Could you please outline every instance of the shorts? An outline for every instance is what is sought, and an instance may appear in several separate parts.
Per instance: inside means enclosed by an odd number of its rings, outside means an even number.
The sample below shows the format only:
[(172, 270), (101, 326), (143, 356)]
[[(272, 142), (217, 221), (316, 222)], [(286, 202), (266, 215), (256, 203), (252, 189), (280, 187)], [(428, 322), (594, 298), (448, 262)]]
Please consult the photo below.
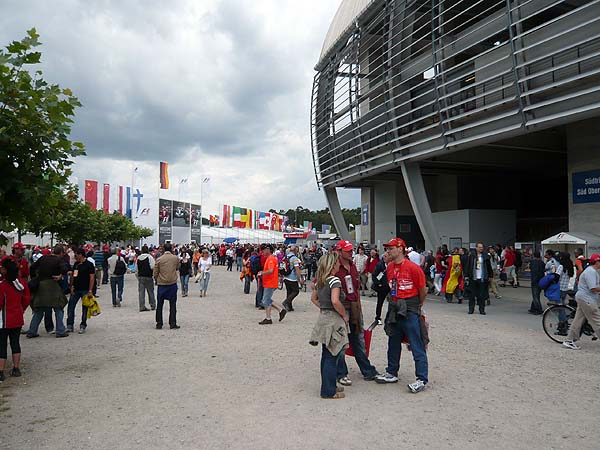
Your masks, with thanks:
[(269, 307), (273, 304), (272, 298), (274, 291), (275, 293), (276, 288), (265, 288), (263, 290), (263, 294), (262, 301), (261, 303), (264, 308)]
[(515, 266), (513, 265), (504, 268), (507, 278), (507, 280), (511, 280), (512, 281), (516, 277), (516, 273)]

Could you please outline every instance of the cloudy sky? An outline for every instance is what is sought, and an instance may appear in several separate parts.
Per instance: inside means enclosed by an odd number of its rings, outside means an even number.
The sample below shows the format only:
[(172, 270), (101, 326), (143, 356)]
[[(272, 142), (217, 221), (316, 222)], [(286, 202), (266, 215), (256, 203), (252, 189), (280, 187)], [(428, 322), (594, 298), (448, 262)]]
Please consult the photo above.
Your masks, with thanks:
[[(27, 29), (35, 27), (41, 35), (44, 73), (47, 80), (71, 88), (83, 104), (76, 117), (73, 138), (86, 144), (87, 156), (76, 161), (75, 176), (81, 186), (85, 178), (114, 185), (131, 185), (133, 167), (139, 167), (134, 183), (146, 193), (157, 191), (158, 161), (169, 161), (172, 189), (165, 196), (176, 200), (179, 195), (178, 180), (186, 177), (189, 181), (182, 194), (189, 201), (199, 203), (201, 179), (209, 177), (203, 196), (205, 214), (216, 213), (220, 204), (233, 204), (261, 210), (294, 208), (299, 205), (310, 208), (325, 207), (324, 195), (316, 188), (310, 152), (309, 115), (313, 68), (319, 56), (323, 40), (340, 0), (181, 0), (167, 2), (152, 0), (3, 0), (0, 4), (0, 45), (24, 36)], [(343, 207), (358, 207), (360, 197), (356, 190), (340, 191), (340, 199)]]

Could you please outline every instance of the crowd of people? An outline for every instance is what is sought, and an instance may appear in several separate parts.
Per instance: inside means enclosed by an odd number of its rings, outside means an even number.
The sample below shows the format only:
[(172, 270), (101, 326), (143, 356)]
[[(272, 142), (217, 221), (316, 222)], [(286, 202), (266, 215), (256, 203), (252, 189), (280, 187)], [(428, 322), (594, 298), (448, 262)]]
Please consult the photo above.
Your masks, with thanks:
[[(476, 308), (484, 316), (491, 296), (501, 299), (499, 287), (519, 287), (523, 259), (519, 251), (511, 247), (477, 245), (474, 249), (439, 247), (436, 252), (420, 252), (410, 247), (400, 238), (394, 238), (384, 245), (383, 255), (376, 249), (342, 240), (329, 249), (322, 245), (222, 244), (205, 246), (164, 244), (160, 246), (125, 247), (56, 245), (52, 248), (27, 247), (18, 242), (12, 248), (12, 254), (2, 258), (0, 292), (0, 381), (4, 380), (4, 371), (9, 341), (13, 360), (12, 376), (20, 376), (20, 333), (34, 339), (43, 320), (47, 332), (63, 339), (75, 331), (76, 310), (81, 300), (81, 318), (77, 331), (80, 335), (86, 332), (89, 318), (99, 312), (98, 290), (101, 285), (110, 285), (112, 306), (118, 309), (122, 305), (125, 274), (134, 273), (138, 287), (139, 312), (155, 311), (155, 327), (162, 330), (164, 302), (169, 301), (169, 325), (172, 330), (180, 328), (177, 321), (177, 297), (188, 297), (190, 282), (197, 283), (200, 297), (207, 297), (213, 264), (226, 266), (226, 271), (233, 271), (234, 262), (245, 294), (250, 294), (252, 284), (256, 286), (255, 307), (265, 313), (258, 325), (273, 325), (273, 309), (280, 323), (294, 308), (294, 301), (307, 284), (312, 289), (311, 302), (321, 310), (309, 342), (322, 347), (321, 366), (321, 397), (326, 398), (344, 398), (344, 386), (352, 385), (345, 357), (349, 347), (364, 379), (384, 384), (397, 382), (402, 343), (408, 344), (415, 364), (415, 381), (407, 386), (413, 394), (424, 390), (428, 382), (428, 326), (422, 310), (427, 294), (442, 296), (448, 303), (468, 301), (468, 313), (473, 314)], [(531, 276), (532, 300), (529, 313), (542, 314), (541, 279), (551, 277), (551, 283), (543, 289), (548, 302), (565, 303), (568, 294), (574, 294), (579, 307), (571, 328), (561, 327), (556, 331), (568, 337), (565, 347), (577, 349), (578, 332), (586, 319), (596, 331), (600, 326), (600, 315), (597, 304), (600, 291), (600, 255), (583, 256), (583, 249), (577, 249), (574, 262), (568, 253), (546, 250), (543, 261), (539, 252), (534, 252), (525, 265)], [(371, 362), (365, 339), (361, 296), (377, 297), (374, 326), (383, 325), (388, 338), (388, 359), (385, 372), (381, 374)], [(33, 313), (28, 330), (20, 331), (24, 325), (23, 312), (30, 306)], [(285, 286), (285, 298), (280, 302), (273, 299), (274, 293)], [(387, 314), (383, 317), (383, 305), (388, 302)], [(67, 310), (66, 325), (63, 318), (65, 306)]]

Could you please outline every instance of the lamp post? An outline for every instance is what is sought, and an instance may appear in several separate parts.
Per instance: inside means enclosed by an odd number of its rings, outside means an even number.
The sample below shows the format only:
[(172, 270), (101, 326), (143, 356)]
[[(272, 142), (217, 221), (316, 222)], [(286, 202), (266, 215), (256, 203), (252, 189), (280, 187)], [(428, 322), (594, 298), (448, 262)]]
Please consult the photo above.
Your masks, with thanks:
[(202, 228), (203, 224), (202, 217), (202, 213), (204, 205), (203, 202), (203, 184), (208, 184), (210, 181), (210, 177), (202, 177), (200, 188), (200, 241), (198, 244), (200, 247), (202, 244)]

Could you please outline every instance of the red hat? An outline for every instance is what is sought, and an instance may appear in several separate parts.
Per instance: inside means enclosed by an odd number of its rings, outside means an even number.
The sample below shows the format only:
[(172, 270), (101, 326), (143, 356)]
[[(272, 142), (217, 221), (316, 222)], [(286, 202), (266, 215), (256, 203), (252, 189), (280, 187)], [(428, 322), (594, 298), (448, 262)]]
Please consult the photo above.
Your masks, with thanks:
[(110, 249), (111, 248), (107, 245), (106, 244), (103, 248), (104, 251), (109, 251)]
[(42, 255), (46, 256), (51, 254), (51, 250), (48, 248), (44, 248), (42, 251)]
[(385, 244), (382, 245), (385, 247), (401, 247), (406, 248), (406, 244), (403, 239), (399, 238), (395, 237), (397, 238), (392, 238), (390, 241)]
[(589, 260), (591, 264), (595, 264), (596, 262), (600, 261), (600, 254), (592, 254), (589, 259)]
[(335, 249), (337, 250), (348, 251), (352, 251), (354, 247), (352, 243), (350, 241), (346, 240), (341, 240), (336, 244)]
[(12, 249), (25, 249), (25, 245), (24, 244), (20, 242), (17, 242), (13, 244)]

